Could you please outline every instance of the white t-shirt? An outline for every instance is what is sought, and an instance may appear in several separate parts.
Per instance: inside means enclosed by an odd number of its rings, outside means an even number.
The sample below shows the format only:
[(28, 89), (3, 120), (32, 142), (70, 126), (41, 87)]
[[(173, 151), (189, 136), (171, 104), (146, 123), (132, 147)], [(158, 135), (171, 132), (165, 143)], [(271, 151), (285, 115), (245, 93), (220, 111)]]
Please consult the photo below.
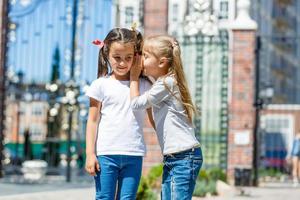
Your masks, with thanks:
[[(143, 126), (145, 115), (145, 109), (137, 111), (133, 111), (131, 108), (130, 93), (130, 81), (122, 81), (116, 80), (110, 77), (102, 77), (92, 82), (92, 83), (86, 93), (86, 95), (97, 100), (103, 104), (100, 112), (101, 118), (98, 126), (96, 148), (96, 155), (130, 155), (141, 156), (145, 155), (146, 149), (143, 134)], [(143, 93), (149, 89), (152, 85), (145, 79), (140, 79), (140, 92)]]

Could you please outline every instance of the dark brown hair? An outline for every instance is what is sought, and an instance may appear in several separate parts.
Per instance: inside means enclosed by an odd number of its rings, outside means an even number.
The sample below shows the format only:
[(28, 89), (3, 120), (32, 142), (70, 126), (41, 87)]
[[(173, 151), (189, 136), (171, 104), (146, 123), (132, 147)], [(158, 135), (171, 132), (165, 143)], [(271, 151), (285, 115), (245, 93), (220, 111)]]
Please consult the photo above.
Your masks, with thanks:
[(109, 32), (104, 40), (104, 47), (99, 50), (98, 63), (98, 77), (104, 76), (108, 74), (111, 71), (108, 59), (110, 48), (112, 43), (115, 42), (129, 43), (133, 43), (135, 53), (141, 54), (142, 48), (141, 50), (142, 46), (143, 39), (141, 33), (135, 30), (131, 30), (126, 28), (114, 28)]

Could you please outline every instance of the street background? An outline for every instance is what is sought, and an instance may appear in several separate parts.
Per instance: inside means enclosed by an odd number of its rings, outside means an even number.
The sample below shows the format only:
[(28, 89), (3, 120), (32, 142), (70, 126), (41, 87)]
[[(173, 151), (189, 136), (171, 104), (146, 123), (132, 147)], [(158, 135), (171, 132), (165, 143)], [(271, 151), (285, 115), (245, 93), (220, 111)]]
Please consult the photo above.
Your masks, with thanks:
[[(180, 44), (185, 73), (193, 100), (202, 113), (194, 119), (195, 133), (202, 145), (204, 160), (203, 166), (198, 178), (194, 194), (195, 198), (220, 199), (295, 199), (299, 194), (299, 178), (293, 177), (291, 153), (295, 136), (300, 130), (300, 57), (300, 1), (294, 0), (99, 0), (0, 0), (0, 177), (0, 199), (93, 199), (93, 179), (84, 172), (85, 152), (85, 132), (89, 103), (85, 93), (91, 82), (97, 78), (98, 49), (91, 42), (96, 39), (103, 40), (109, 30), (115, 27), (131, 28), (134, 23), (145, 37), (160, 34), (168, 34), (176, 37)], [(148, 151), (143, 164), (143, 174), (138, 193), (138, 199), (158, 199), (162, 170), (162, 157), (154, 130), (145, 118), (144, 136)]]

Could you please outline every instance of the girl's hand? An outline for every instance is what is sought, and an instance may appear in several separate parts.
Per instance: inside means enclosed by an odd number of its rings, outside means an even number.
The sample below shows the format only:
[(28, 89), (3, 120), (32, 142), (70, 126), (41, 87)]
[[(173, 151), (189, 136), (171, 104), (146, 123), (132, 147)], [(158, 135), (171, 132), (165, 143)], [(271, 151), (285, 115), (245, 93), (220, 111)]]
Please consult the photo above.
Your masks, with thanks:
[(138, 79), (141, 73), (142, 69), (142, 63), (141, 59), (142, 60), (140, 55), (136, 55), (134, 61), (133, 65), (130, 70), (130, 75), (131, 79)]
[(86, 157), (86, 161), (85, 170), (92, 176), (96, 176), (96, 172), (99, 171), (100, 171), (100, 166), (97, 159), (95, 154), (90, 154), (92, 155), (87, 155)]

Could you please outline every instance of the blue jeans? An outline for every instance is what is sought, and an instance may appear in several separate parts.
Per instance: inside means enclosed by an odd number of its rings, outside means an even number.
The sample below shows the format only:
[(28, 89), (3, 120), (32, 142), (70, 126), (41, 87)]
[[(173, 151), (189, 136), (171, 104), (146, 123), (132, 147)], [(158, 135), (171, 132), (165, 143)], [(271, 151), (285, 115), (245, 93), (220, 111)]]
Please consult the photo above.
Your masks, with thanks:
[(300, 159), (300, 139), (296, 138), (295, 138), (293, 142), (292, 148), (291, 155), (295, 157), (299, 157)]
[(189, 150), (169, 155), (165, 155), (164, 158), (163, 176), (162, 185), (162, 200), (191, 200), (192, 196), (195, 186), (197, 177), (201, 168), (203, 160), (201, 148), (194, 148)]
[[(96, 200), (111, 200), (115, 199), (128, 200), (133, 200), (135, 199), (141, 175), (142, 167), (142, 160), (143, 160), (142, 156), (113, 155), (101, 155), (97, 157), (100, 165), (100, 170), (94, 178), (96, 187)], [(117, 185), (118, 185), (117, 194), (115, 194)]]

